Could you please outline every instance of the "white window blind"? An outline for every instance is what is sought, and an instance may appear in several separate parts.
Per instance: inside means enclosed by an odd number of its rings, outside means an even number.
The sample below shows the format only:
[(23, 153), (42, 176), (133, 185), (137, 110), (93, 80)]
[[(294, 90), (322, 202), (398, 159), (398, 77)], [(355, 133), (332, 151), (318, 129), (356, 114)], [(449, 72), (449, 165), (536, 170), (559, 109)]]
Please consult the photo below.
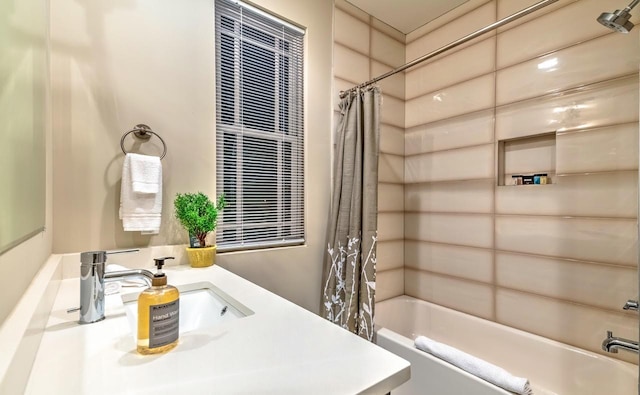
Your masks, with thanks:
[(303, 31), (262, 11), (244, 5), (236, 1), (216, 0), (216, 20), (217, 154), (217, 193), (225, 195), (227, 206), (219, 219), (216, 240), (219, 250), (228, 250), (271, 247), (304, 243), (304, 232), (303, 115)]

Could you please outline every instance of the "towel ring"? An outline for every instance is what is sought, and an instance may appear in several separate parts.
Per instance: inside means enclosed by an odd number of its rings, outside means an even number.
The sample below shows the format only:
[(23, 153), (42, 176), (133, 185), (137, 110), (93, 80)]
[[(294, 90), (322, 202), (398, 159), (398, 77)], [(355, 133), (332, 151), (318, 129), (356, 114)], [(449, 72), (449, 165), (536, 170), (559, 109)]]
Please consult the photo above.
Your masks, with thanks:
[(128, 154), (124, 147), (124, 141), (127, 136), (132, 133), (137, 137), (143, 140), (149, 140), (151, 137), (151, 135), (155, 135), (163, 144), (163, 152), (159, 159), (164, 159), (167, 152), (167, 147), (165, 141), (156, 133), (152, 131), (150, 127), (144, 124), (137, 124), (134, 129), (127, 132), (123, 135), (120, 142), (121, 148), (124, 154)]

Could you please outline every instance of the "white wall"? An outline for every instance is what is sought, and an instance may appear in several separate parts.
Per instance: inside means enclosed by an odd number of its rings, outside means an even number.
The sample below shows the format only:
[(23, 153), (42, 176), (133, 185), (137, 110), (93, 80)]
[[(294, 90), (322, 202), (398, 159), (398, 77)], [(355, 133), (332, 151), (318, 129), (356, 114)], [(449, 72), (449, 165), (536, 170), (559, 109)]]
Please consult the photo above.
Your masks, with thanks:
[[(200, 191), (215, 196), (215, 56), (213, 0), (192, 0), (185, 2), (166, 0), (127, 0), (103, 2), (80, 2), (73, 0), (59, 0), (51, 9), (54, 152), (54, 251), (59, 253), (99, 249), (109, 249), (186, 243), (186, 235), (173, 218), (173, 199), (176, 193)], [(330, 185), (332, 3), (312, 0), (259, 0), (256, 4), (307, 28), (306, 47), (306, 218), (307, 246), (264, 251), (220, 254), (218, 260), (219, 264), (268, 289), (312, 311), (318, 309), (322, 258)], [(163, 161), (164, 182), (162, 230), (158, 236), (142, 236), (133, 232), (123, 232), (118, 213), (121, 169), (124, 156), (119, 145), (121, 135), (139, 123), (147, 123), (166, 140), (168, 152)], [(143, 153), (160, 153), (156, 139), (136, 148)], [(127, 143), (134, 144), (131, 134)]]

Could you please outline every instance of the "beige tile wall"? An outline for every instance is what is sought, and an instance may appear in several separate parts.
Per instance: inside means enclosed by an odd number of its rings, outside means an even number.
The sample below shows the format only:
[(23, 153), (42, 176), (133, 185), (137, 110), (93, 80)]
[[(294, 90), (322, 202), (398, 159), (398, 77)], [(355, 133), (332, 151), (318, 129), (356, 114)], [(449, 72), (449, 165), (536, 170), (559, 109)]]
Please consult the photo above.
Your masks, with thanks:
[[(404, 293), (599, 353), (607, 329), (619, 336), (636, 339), (638, 331), (637, 314), (622, 311), (625, 300), (637, 297), (638, 123), (638, 66), (640, 62), (640, 44), (638, 30), (626, 35), (611, 33), (594, 20), (600, 13), (623, 7), (618, 0), (566, 0), (406, 72), (404, 187), (404, 206), (396, 205), (394, 212), (404, 209)], [(536, 2), (532, 0), (471, 1), (466, 14), (441, 18), (406, 36), (406, 61), (413, 59)], [(555, 137), (517, 143), (505, 154), (507, 173), (546, 170), (552, 175), (552, 185), (498, 186), (497, 143), (501, 140), (555, 132)], [(400, 178), (399, 159), (381, 161), (381, 178), (388, 182)], [(381, 225), (395, 226), (401, 221), (388, 211), (390, 204), (381, 205)], [(606, 355), (637, 363), (636, 355), (622, 353)], [(392, 193), (388, 186), (381, 184), (381, 198)]]
[[(405, 119), (405, 79), (403, 74), (398, 74), (379, 83), (383, 92), (380, 139), (379, 174), (379, 213), (378, 222), (379, 236), (377, 268), (376, 301), (384, 300), (404, 293), (404, 213), (405, 208), (404, 163), (405, 145), (404, 141)], [(365, 13), (343, 0), (336, 0), (334, 12), (334, 122), (338, 117), (339, 91), (344, 90), (382, 74), (405, 63), (404, 35)]]

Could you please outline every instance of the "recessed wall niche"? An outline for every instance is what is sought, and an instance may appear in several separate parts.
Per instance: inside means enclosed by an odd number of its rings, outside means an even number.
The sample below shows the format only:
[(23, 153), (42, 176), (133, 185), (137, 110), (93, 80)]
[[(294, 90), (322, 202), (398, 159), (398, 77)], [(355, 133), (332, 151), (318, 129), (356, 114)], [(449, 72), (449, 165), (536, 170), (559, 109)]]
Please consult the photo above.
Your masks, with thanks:
[(498, 164), (497, 162), (498, 186), (512, 186), (516, 185), (516, 179), (512, 176), (521, 176), (525, 177), (546, 174), (546, 184), (551, 184), (556, 175), (556, 131), (547, 133), (498, 141), (497, 154)]

